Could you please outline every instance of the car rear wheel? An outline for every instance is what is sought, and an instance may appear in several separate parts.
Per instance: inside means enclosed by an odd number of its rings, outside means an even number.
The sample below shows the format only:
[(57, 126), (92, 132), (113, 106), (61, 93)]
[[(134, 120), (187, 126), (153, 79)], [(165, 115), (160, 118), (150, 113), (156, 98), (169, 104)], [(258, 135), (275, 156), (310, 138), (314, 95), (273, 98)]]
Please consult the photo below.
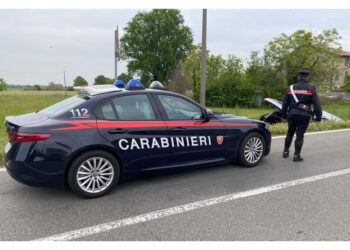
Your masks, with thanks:
[(102, 196), (109, 192), (118, 181), (120, 176), (120, 169), (119, 165), (117, 161), (110, 153), (103, 151), (97, 150), (86, 152), (76, 158), (72, 163), (69, 170), (68, 175), (68, 183), (72, 191), (81, 196), (88, 198), (93, 198), (97, 197)]
[(257, 166), (262, 159), (265, 153), (265, 141), (262, 135), (258, 133), (254, 132), (249, 134), (244, 138), (240, 148), (239, 156), (239, 160), (241, 164), (245, 167), (252, 167)]

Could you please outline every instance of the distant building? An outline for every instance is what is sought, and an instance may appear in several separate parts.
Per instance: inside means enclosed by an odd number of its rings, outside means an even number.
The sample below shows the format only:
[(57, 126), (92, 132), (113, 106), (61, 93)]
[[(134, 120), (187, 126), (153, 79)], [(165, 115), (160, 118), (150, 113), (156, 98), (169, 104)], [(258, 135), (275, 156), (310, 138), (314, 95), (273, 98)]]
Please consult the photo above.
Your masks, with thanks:
[(338, 66), (338, 71), (335, 76), (335, 89), (338, 89), (343, 87), (344, 85), (344, 80), (347, 74), (348, 75), (350, 72), (350, 52), (344, 51), (343, 50), (341, 55), (342, 57), (342, 61)]

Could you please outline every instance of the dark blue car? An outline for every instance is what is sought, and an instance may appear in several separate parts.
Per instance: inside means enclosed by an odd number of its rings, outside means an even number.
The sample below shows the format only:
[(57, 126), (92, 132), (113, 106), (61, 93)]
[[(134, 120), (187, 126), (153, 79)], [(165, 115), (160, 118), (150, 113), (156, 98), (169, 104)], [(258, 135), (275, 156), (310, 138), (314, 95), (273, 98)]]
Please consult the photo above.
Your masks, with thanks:
[(53, 105), (40, 111), (23, 115), (6, 117), (6, 125), (9, 141), (5, 149), (5, 162), (7, 171), (15, 180), (29, 185), (44, 186), (68, 186), (76, 193), (85, 197), (96, 197), (107, 194), (122, 177), (129, 177), (151, 172), (173, 169), (188, 168), (239, 161), (245, 167), (255, 167), (270, 150), (271, 136), (266, 123), (259, 121), (233, 115), (214, 113), (182, 95), (163, 90), (161, 84), (156, 82), (146, 89), (136, 84), (130, 84), (125, 88), (120, 88), (110, 85), (80, 87), (80, 94)]

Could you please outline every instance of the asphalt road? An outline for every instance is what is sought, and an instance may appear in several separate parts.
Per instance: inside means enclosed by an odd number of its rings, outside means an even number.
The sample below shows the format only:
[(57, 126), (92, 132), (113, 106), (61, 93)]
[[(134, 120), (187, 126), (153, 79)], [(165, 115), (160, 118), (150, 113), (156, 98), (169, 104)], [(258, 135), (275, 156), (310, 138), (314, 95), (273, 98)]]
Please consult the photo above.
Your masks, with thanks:
[(248, 169), (235, 165), (226, 165), (205, 168), (173, 174), (143, 178), (121, 183), (109, 195), (97, 199), (87, 200), (79, 198), (67, 190), (47, 188), (34, 188), (23, 185), (11, 179), (6, 172), (0, 170), (0, 240), (34, 240), (83, 228), (94, 226), (98, 229), (100, 224), (124, 219), (164, 209), (226, 195), (234, 194), (282, 183), (292, 182), (297, 184), (274, 190), (267, 189), (263, 192), (245, 197), (202, 207), (160, 218), (154, 218), (144, 222), (134, 220), (133, 225), (125, 225), (115, 229), (86, 234), (82, 233), (76, 240), (350, 240), (350, 174), (346, 172), (333, 177), (317, 179), (303, 183), (298, 180), (350, 168), (350, 130), (341, 132), (306, 135), (303, 151), (305, 162), (293, 163), (291, 158), (285, 160), (280, 156), (284, 138), (273, 138), (271, 154), (257, 167)]

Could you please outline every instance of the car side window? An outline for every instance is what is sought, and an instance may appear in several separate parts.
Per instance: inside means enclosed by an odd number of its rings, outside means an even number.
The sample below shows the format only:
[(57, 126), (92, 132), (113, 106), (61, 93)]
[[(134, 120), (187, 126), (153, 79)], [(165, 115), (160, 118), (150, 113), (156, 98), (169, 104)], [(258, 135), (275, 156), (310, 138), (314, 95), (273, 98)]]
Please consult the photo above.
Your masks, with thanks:
[(203, 113), (201, 109), (197, 106), (188, 101), (178, 97), (169, 95), (158, 95), (160, 101), (166, 113), (169, 120), (192, 120), (199, 119), (203, 118)]
[(99, 119), (110, 120), (115, 120), (117, 119), (111, 103), (110, 101), (103, 103), (102, 105), (97, 108), (94, 112)]
[(118, 97), (111, 100), (112, 105), (114, 105), (116, 111), (118, 116), (119, 120), (155, 120), (155, 114), (152, 107), (147, 95), (138, 94), (136, 95), (130, 95)]
[(116, 118), (113, 108), (112, 109), (112, 104), (109, 102), (108, 102), (102, 106), (101, 109), (101, 113), (103, 117), (104, 118), (108, 120), (116, 120)]

